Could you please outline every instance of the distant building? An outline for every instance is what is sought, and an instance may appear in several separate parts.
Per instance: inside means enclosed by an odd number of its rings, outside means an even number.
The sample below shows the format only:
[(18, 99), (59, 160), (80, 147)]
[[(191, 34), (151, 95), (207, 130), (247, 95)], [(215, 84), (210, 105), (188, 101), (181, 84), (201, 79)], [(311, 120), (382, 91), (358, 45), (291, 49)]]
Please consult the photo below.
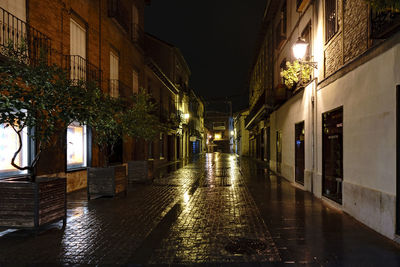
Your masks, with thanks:
[(227, 113), (212, 111), (206, 111), (206, 115), (205, 120), (206, 126), (209, 131), (209, 152), (217, 152), (230, 153), (232, 152), (233, 140), (230, 135), (233, 130), (233, 121), (231, 116)]
[(235, 113), (233, 118), (234, 120), (234, 136), (233, 134), (234, 142), (234, 151), (237, 155), (242, 156), (249, 156), (249, 133), (245, 128), (245, 119), (249, 114), (249, 113), (248, 109)]
[(176, 106), (177, 114), (181, 121), (176, 136), (171, 133), (166, 136), (168, 144), (168, 146), (174, 146), (176, 150), (175, 155), (175, 159), (183, 159), (189, 157), (190, 144), (189, 123), (190, 118), (189, 109), (189, 96), (190, 92), (189, 87), (189, 80), (191, 73), (189, 68), (183, 56), (178, 48), (150, 34), (146, 33), (145, 38), (146, 52), (178, 90), (178, 94), (174, 100)]
[(205, 141), (204, 118), (204, 103), (201, 98), (197, 96), (191, 88), (189, 95), (189, 109), (190, 119), (189, 123), (190, 145), (190, 155), (198, 154), (205, 151)]

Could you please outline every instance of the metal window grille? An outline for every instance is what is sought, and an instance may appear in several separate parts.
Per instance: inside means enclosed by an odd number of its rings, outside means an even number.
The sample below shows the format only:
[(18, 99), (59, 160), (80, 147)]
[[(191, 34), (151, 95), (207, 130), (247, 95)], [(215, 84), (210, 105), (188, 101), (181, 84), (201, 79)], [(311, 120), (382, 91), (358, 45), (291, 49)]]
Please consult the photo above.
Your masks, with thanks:
[(326, 0), (325, 3), (325, 28), (326, 34), (325, 39), (327, 43), (333, 36), (334, 36), (337, 31), (337, 1), (335, 0)]

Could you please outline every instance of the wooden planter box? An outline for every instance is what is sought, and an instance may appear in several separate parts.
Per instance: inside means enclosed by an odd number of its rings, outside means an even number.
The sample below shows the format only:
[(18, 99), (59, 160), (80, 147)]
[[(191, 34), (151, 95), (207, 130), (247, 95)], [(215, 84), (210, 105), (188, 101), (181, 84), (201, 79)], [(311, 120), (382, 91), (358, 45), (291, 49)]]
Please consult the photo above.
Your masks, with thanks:
[(130, 183), (145, 182), (149, 182), (153, 179), (154, 165), (154, 161), (131, 161), (129, 162), (128, 163), (128, 182)]
[(66, 221), (66, 178), (37, 178), (36, 182), (32, 183), (25, 178), (13, 179), (5, 179), (0, 181), (0, 227), (13, 228), (34, 228), (38, 229), (41, 226), (61, 220), (63, 220), (63, 227), (65, 227)]
[(88, 168), (87, 177), (87, 189), (88, 199), (90, 200), (91, 196), (114, 196), (119, 193), (123, 192), (127, 193), (127, 186), (126, 165), (119, 165), (117, 166), (113, 166), (102, 168)]

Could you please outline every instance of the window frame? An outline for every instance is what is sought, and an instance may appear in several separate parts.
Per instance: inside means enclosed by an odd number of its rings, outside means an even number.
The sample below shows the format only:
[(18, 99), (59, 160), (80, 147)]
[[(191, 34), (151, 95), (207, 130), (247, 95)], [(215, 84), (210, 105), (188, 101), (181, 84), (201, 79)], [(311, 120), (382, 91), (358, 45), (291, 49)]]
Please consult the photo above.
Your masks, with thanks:
[[(27, 130), (21, 132), (26, 134), (24, 135), (26, 136), (23, 140), (22, 151), (19, 153), (26, 153), (25, 158), (25, 163), (23, 159), (23, 166), (26, 166), (30, 164), (35, 155), (35, 150), (36, 146), (34, 140), (29, 136), (33, 136), (34, 132), (34, 130), (30, 128), (27, 128)], [(10, 177), (14, 177), (25, 176), (29, 174), (27, 170), (23, 170), (23, 171), (16, 169), (15, 170), (5, 171), (4, 172), (0, 170), (0, 180), (5, 179)]]
[(65, 134), (65, 142), (66, 146), (65, 151), (65, 166), (66, 172), (69, 172), (78, 170), (82, 170), (86, 169), (91, 166), (92, 151), (91, 142), (92, 138), (91, 137), (91, 128), (86, 125), (80, 125), (85, 128), (84, 136), (85, 135), (87, 136), (84, 139), (86, 147), (84, 150), (84, 163), (80, 164), (68, 164), (68, 127)]
[[(330, 42), (334, 37), (337, 33), (339, 28), (338, 21), (338, 2), (337, 0), (325, 0), (324, 3), (325, 4), (324, 9), (325, 16), (324, 20), (325, 26), (325, 42), (326, 44)], [(334, 15), (335, 15), (333, 24), (328, 18), (328, 9), (328, 8), (334, 6)], [(335, 25), (334, 26), (333, 32), (328, 35), (328, 30), (331, 25)], [(334, 5), (333, 5), (328, 7), (328, 2), (329, 1), (330, 1), (334, 2)], [(332, 12), (329, 13), (330, 14), (332, 14)]]

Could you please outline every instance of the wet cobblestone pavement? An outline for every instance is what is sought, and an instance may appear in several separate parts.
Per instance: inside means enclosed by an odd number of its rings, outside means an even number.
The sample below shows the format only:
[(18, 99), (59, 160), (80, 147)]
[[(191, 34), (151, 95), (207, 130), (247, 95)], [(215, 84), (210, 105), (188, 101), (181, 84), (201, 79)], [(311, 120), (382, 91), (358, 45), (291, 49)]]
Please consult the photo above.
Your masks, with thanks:
[(251, 160), (238, 158), (232, 155), (214, 153), (205, 155), (181, 168), (170, 166), (163, 169), (163, 174), (151, 184), (132, 186), (127, 197), (101, 198), (87, 202), (85, 190), (68, 195), (68, 220), (66, 229), (61, 231), (61, 224), (48, 227), (35, 236), (32, 231), (0, 229), (0, 266), (19, 265), (110, 265), (119, 264), (158, 265), (199, 264), (203, 266), (281, 265), (342, 266), (400, 266), (400, 247), (346, 215), (327, 206), (310, 194), (292, 186), (287, 181), (269, 173), (263, 166)]

